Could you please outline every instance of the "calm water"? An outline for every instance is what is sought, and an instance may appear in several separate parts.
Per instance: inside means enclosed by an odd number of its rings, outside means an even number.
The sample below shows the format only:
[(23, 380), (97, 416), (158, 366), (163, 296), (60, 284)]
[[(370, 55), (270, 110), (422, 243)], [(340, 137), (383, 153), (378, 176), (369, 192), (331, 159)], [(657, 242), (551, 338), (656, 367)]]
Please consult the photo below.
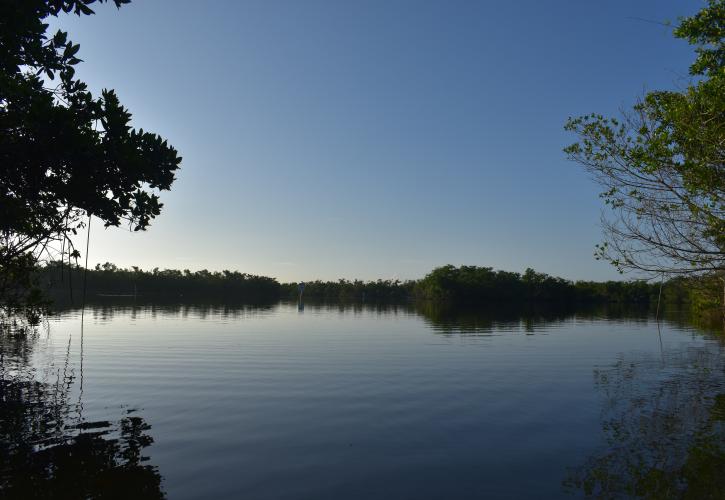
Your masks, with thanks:
[[(498, 312), (458, 314), (419, 313), (407, 308), (337, 308), (279, 304), (268, 308), (174, 307), (99, 307), (86, 309), (82, 338), (80, 311), (62, 312), (30, 338), (2, 338), (3, 432), (5, 461), (0, 494), (48, 496), (70, 487), (82, 453), (96, 458), (83, 461), (83, 475), (94, 478), (87, 491), (98, 492), (118, 481), (127, 487), (142, 487), (149, 498), (164, 493), (170, 498), (332, 499), (345, 498), (538, 498), (581, 497), (588, 493), (616, 496), (693, 486), (696, 481), (681, 470), (701, 448), (716, 456), (696, 475), (719, 474), (722, 462), (725, 359), (722, 341), (674, 321), (663, 322), (660, 333), (652, 317), (633, 315)], [(41, 464), (60, 462), (56, 480), (31, 457), (44, 453)]]

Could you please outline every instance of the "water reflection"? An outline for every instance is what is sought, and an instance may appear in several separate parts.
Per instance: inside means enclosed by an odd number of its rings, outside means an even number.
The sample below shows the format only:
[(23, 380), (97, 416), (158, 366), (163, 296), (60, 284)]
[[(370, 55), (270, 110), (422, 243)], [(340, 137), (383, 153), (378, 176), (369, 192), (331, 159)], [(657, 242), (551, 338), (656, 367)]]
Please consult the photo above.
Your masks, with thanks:
[[(432, 304), (420, 304), (413, 309), (436, 331), (443, 334), (484, 335), (511, 330), (521, 330), (530, 334), (574, 321), (606, 320), (610, 322), (623, 321), (632, 324), (645, 324), (652, 320), (650, 310), (636, 306), (606, 305), (583, 307), (547, 305), (517, 305), (497, 304), (475, 308), (458, 308), (442, 307)], [(686, 324), (683, 314), (674, 310), (669, 312), (667, 321), (680, 327)]]
[(600, 498), (640, 497), (662, 499), (666, 498), (725, 499), (725, 363), (722, 346), (712, 344), (704, 347), (665, 352), (662, 357), (632, 354), (623, 356), (612, 366), (594, 371), (595, 386), (602, 396), (602, 429), (607, 447), (588, 458), (584, 464), (571, 469), (564, 483), (567, 488)]
[[(184, 303), (174, 302), (145, 302), (129, 300), (124, 302), (110, 300), (97, 300), (89, 304), (86, 313), (91, 320), (106, 322), (118, 317), (134, 320), (142, 314), (154, 318), (158, 316), (187, 318), (192, 316), (196, 319), (218, 318), (224, 320), (238, 320), (247, 317), (268, 314), (275, 309), (276, 305), (262, 304), (208, 303), (198, 302)], [(54, 304), (53, 312), (62, 316), (68, 315), (79, 314), (81, 308), (68, 304)]]
[(447, 335), (457, 334), (472, 335), (488, 335), (514, 329), (522, 329), (529, 333), (533, 333), (536, 327), (560, 323), (565, 321), (572, 316), (572, 312), (565, 309), (549, 308), (516, 307), (504, 306), (470, 309), (472, 308), (460, 309), (443, 308), (433, 305), (423, 305), (418, 307), (417, 311), (435, 331)]
[[(80, 397), (79, 332), (69, 337), (57, 334), (64, 325), (77, 325), (78, 310), (62, 310), (52, 341), (39, 330), (1, 337), (0, 497), (91, 497), (156, 498), (163, 496), (159, 471), (150, 460), (151, 428), (138, 411), (115, 415), (109, 406), (134, 401), (154, 423), (154, 460), (164, 471), (165, 490), (174, 498), (233, 498), (244, 493), (253, 498), (372, 498), (380, 496), (415, 498), (478, 498), (525, 497), (533, 492), (544, 499), (562, 496), (562, 478), (569, 493), (609, 498), (633, 496), (718, 498), (722, 485), (725, 363), (721, 345), (691, 327), (675, 310), (667, 312), (659, 340), (652, 311), (618, 307), (582, 309), (500, 307), (460, 310), (389, 304), (306, 304), (302, 315), (297, 301), (272, 305), (105, 302), (86, 310), (86, 324), (94, 325), (86, 345), (86, 410)], [(44, 341), (52, 346), (52, 370), (44, 367)], [(83, 419), (94, 410), (97, 418)]]
[[(168, 318), (219, 319), (225, 321), (234, 321), (254, 317), (273, 316), (281, 307), (294, 306), (298, 312), (304, 312), (306, 307), (312, 314), (324, 314), (333, 313), (358, 315), (373, 313), (379, 315), (416, 314), (416, 308), (410, 304), (384, 303), (373, 304), (305, 301), (305, 302), (282, 302), (274, 304), (257, 304), (224, 302), (179, 302), (175, 301), (165, 302), (147, 302), (128, 300), (122, 301), (110, 299), (104, 300), (97, 298), (87, 306), (86, 314), (90, 320), (106, 322), (121, 317), (134, 320), (143, 315), (153, 318), (160, 317)], [(80, 314), (80, 307), (67, 303), (54, 304), (53, 312), (62, 317)]]
[(69, 338), (66, 358), (62, 366), (57, 368), (54, 381), (36, 379), (36, 372), (29, 364), (30, 355), (40, 336), (37, 328), (6, 328), (0, 328), (0, 458), (0, 497), (24, 499), (39, 498), (119, 498), (155, 499), (164, 497), (159, 472), (141, 452), (154, 441), (149, 432), (152, 427), (132, 410), (117, 421), (86, 421), (82, 414), (82, 397), (71, 403), (71, 394), (79, 379), (69, 361), (72, 337)]
[[(293, 306), (300, 312), (308, 311), (314, 314), (336, 313), (341, 314), (391, 316), (402, 314), (422, 317), (429, 326), (442, 333), (480, 333), (500, 329), (522, 328), (531, 334), (539, 327), (555, 326), (574, 320), (603, 320), (645, 324), (653, 320), (653, 312), (645, 307), (616, 304), (590, 306), (522, 305), (495, 304), (474, 308), (462, 308), (442, 307), (432, 304), (394, 303), (325, 302), (308, 301), (282, 302), (274, 304), (255, 304), (226, 302), (177, 302), (143, 301), (95, 298), (89, 305), (87, 312), (94, 321), (110, 321), (117, 317), (136, 319), (140, 316), (191, 318), (204, 320), (212, 318), (233, 321), (251, 317), (272, 316), (282, 307)], [(683, 311), (673, 309), (662, 312), (665, 321), (680, 328), (693, 328), (691, 318)], [(57, 303), (54, 311), (62, 316), (79, 313), (80, 308), (71, 304)], [(703, 324), (696, 327), (702, 329)]]

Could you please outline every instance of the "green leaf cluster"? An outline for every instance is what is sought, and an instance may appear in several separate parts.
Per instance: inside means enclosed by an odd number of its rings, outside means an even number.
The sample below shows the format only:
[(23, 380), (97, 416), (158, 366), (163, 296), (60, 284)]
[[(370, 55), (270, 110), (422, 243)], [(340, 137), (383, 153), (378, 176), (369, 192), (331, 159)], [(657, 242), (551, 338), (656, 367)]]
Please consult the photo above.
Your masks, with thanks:
[(605, 242), (598, 246), (595, 255), (610, 262), (622, 271), (633, 269), (654, 273), (721, 273), (725, 270), (725, 0), (709, 0), (708, 5), (692, 17), (681, 19), (673, 34), (695, 45), (696, 58), (690, 69), (693, 80), (683, 91), (650, 91), (620, 118), (609, 118), (597, 113), (569, 119), (564, 128), (576, 134), (580, 140), (564, 149), (568, 157), (584, 166), (602, 187), (601, 196), (611, 211), (603, 219)]

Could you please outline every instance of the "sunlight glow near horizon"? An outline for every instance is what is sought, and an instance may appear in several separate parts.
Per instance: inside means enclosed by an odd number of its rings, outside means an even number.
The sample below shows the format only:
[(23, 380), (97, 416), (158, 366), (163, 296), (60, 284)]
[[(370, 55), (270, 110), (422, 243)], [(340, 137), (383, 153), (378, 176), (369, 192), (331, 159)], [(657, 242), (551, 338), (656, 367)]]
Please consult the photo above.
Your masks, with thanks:
[(161, 0), (154, 2), (136, 1), (118, 10), (109, 5), (96, 5), (94, 17), (64, 16), (50, 28), (63, 27), (81, 47), (78, 74), (95, 90), (114, 88), (134, 116), (134, 126), (161, 134), (185, 157), (172, 192), (163, 193), (164, 211), (145, 234), (93, 226), (89, 264), (110, 261), (124, 267), (235, 270), (290, 280), (353, 278), (419, 278), (438, 264), (474, 264), (515, 271), (527, 268), (575, 279), (617, 279), (617, 272), (592, 258), (594, 244), (600, 242), (598, 189), (579, 167), (566, 161), (561, 149), (574, 140), (562, 130), (566, 117), (591, 112), (613, 115), (647, 89), (676, 87), (684, 82), (694, 52), (684, 41), (674, 39), (667, 28), (636, 19), (669, 20), (698, 11), (703, 2), (616, 1), (600, 4), (577, 2), (330, 2), (254, 2), (214, 3)]

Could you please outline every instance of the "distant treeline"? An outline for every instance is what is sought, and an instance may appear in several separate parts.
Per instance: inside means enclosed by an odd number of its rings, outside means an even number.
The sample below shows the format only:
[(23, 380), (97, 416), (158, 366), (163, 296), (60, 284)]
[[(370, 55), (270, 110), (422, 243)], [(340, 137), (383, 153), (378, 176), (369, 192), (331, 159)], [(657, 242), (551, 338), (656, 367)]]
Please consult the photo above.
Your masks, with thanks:
[[(583, 281), (574, 282), (528, 269), (523, 273), (498, 271), (488, 267), (447, 265), (435, 269), (420, 281), (381, 280), (370, 282), (341, 280), (328, 282), (318, 281), (305, 283), (303, 298), (320, 301), (364, 301), (368, 302), (405, 301), (427, 302), (459, 306), (476, 306), (499, 303), (533, 304), (537, 303), (558, 304), (584, 304), (607, 303), (647, 305), (654, 304), (659, 300), (666, 304), (692, 302), (693, 280), (674, 279), (666, 281), (661, 288), (660, 299), (660, 282), (632, 281), (609, 281), (605, 282)], [(281, 285), (282, 296), (289, 299), (297, 299), (299, 294), (298, 283)]]
[[(304, 299), (322, 302), (333, 302), (337, 301), (348, 302), (403, 302), (408, 301), (412, 298), (415, 285), (415, 281), (383, 280), (371, 281), (367, 282), (359, 280), (352, 281), (341, 279), (337, 281), (313, 281), (305, 283), (303, 294)], [(299, 299), (299, 285), (294, 283), (281, 284), (282, 298)]]
[[(542, 303), (553, 304), (596, 303), (647, 304), (656, 303), (660, 295), (660, 283), (638, 281), (574, 282), (528, 269), (523, 273), (494, 270), (488, 267), (447, 265), (435, 269), (419, 281), (382, 280), (365, 282), (360, 280), (314, 281), (305, 283), (303, 299), (320, 302), (361, 302), (376, 303), (427, 302), (450, 305), (473, 306), (500, 303)], [(53, 263), (39, 270), (40, 280), (53, 297), (81, 299), (83, 292), (85, 275), (87, 296), (135, 296), (143, 298), (227, 300), (250, 302), (269, 302), (281, 299), (297, 300), (299, 296), (299, 283), (281, 284), (273, 278), (231, 271), (220, 272), (158, 269), (147, 271), (135, 267), (126, 269), (107, 263), (88, 270), (86, 274), (83, 268)], [(665, 282), (662, 288), (662, 303), (683, 303), (693, 301), (692, 280), (674, 279)]]
[(165, 269), (161, 270), (157, 268), (147, 271), (134, 267), (130, 269), (120, 268), (110, 263), (100, 264), (86, 272), (82, 267), (53, 263), (40, 270), (40, 280), (53, 298), (70, 299), (77, 302), (83, 295), (85, 281), (86, 295), (91, 296), (116, 295), (139, 296), (145, 299), (154, 298), (175, 299), (173, 298), (228, 300), (252, 302), (267, 302), (279, 300), (280, 295), (280, 285), (276, 279), (232, 271), (213, 272), (206, 270), (197, 271)]
[[(420, 300), (461, 305), (475, 305), (483, 303), (508, 302), (542, 303), (630, 303), (645, 304), (659, 300), (660, 283), (640, 281), (610, 281), (604, 282), (582, 281), (573, 282), (565, 279), (537, 272), (530, 268), (523, 273), (494, 270), (490, 267), (446, 265), (435, 269), (412, 287), (414, 296)], [(662, 288), (662, 300), (669, 302), (683, 302), (687, 300), (687, 291), (679, 280), (670, 280)]]

